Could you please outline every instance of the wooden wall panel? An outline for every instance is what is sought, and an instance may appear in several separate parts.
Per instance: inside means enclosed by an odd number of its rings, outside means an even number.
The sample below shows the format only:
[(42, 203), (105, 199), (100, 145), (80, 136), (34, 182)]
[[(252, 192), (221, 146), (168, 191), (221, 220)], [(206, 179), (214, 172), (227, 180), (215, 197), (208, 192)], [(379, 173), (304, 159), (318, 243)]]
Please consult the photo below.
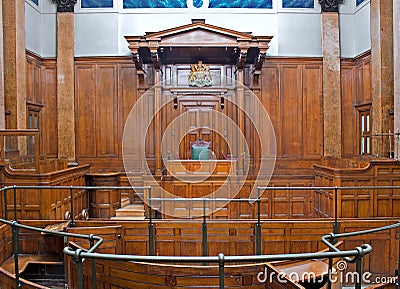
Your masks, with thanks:
[(354, 70), (352, 66), (341, 67), (341, 78), (342, 112), (342, 152), (343, 156), (350, 157), (354, 155), (357, 150), (357, 142), (355, 141), (357, 136), (357, 128), (356, 115), (353, 104), (354, 104), (355, 91), (354, 82)]
[(85, 65), (83, 66), (77, 66), (75, 72), (76, 78), (75, 108), (76, 126), (76, 152), (77, 158), (82, 157), (97, 157), (96, 136), (96, 82), (95, 65)]
[(370, 53), (367, 53), (355, 59), (343, 59), (341, 65), (341, 75), (342, 119), (342, 151), (343, 157), (353, 157), (359, 155), (360, 146), (358, 118), (359, 117), (357, 109), (358, 107), (371, 105), (371, 72)]
[(301, 145), (303, 141), (302, 140), (303, 135), (302, 126), (303, 121), (302, 116), (301, 78), (299, 65), (285, 65), (280, 68), (281, 80), (280, 92), (282, 101), (280, 108), (282, 112), (281, 114), (282, 130), (282, 157), (299, 157), (303, 149)]
[(94, 139), (96, 143), (97, 158), (108, 157), (114, 158), (118, 157), (118, 145), (122, 142), (117, 142), (118, 136), (117, 123), (118, 125), (118, 108), (117, 89), (118, 73), (116, 65), (98, 65), (97, 69), (96, 86), (95, 110), (96, 132)]
[(122, 58), (106, 58), (90, 59), (82, 58), (75, 61), (75, 78), (76, 136), (76, 152), (77, 160), (86, 163), (91, 163), (94, 170), (123, 171), (122, 154), (122, 139), (124, 126), (130, 112), (139, 96), (136, 71), (133, 63), (130, 59)]
[(47, 158), (57, 158), (57, 102), (56, 87), (57, 83), (56, 66), (56, 61), (53, 59), (42, 59), (27, 50), (26, 75), (27, 104), (40, 110), (39, 117), (39, 122), (38, 126), (40, 131), (40, 155)]
[(58, 148), (57, 141), (58, 137), (57, 114), (57, 97), (56, 84), (57, 74), (56, 69), (55, 62), (46, 63), (46, 64), (42, 71), (42, 91), (44, 102), (44, 106), (41, 111), (41, 133), (40, 137), (41, 143), (41, 150), (42, 154), (46, 155), (52, 158), (56, 158), (58, 154)]
[(322, 98), (322, 71), (320, 65), (311, 65), (305, 64), (302, 71), (303, 79), (303, 145), (303, 157), (311, 157), (320, 158), (322, 154), (322, 148), (323, 122), (322, 109), (323, 105)]
[[(322, 154), (322, 139), (323, 135), (322, 126), (323, 122), (322, 107), (322, 61), (319, 59), (267, 59), (262, 69), (261, 90), (261, 101), (269, 114), (274, 127), (277, 144), (277, 164), (275, 174), (288, 174), (289, 170), (294, 169), (294, 160), (302, 161), (307, 160), (314, 162), (318, 162)], [(304, 163), (295, 167), (304, 166), (311, 169), (311, 165)]]
[[(287, 219), (312, 218), (314, 215), (314, 195), (313, 191), (307, 189), (299, 191), (291, 190), (290, 187), (308, 187), (313, 185), (314, 181), (313, 177), (305, 177), (301, 178), (291, 177), (272, 178), (269, 186), (274, 187), (288, 187), (288, 190), (273, 190), (262, 192), (261, 199), (261, 218), (282, 219)], [(176, 196), (190, 198), (198, 198), (205, 197), (215, 191), (223, 185), (224, 181), (217, 178), (211, 178), (200, 183), (196, 183), (188, 184), (183, 181), (175, 179), (169, 176), (164, 176), (161, 186), (167, 191)], [(221, 208), (208, 215), (211, 219), (257, 219), (257, 203), (241, 202), (233, 201), (223, 205), (215, 202), (206, 205), (206, 211), (209, 208)], [(175, 202), (173, 205), (175, 216), (183, 217), (198, 216), (202, 210), (203, 206), (202, 202), (193, 202), (188, 205), (183, 202)], [(251, 197), (251, 191), (254, 185), (254, 180), (246, 180), (243, 185), (235, 196), (237, 188), (236, 180), (231, 178), (231, 186), (226, 193), (226, 198), (243, 199), (247, 199)], [(225, 197), (220, 191), (218, 197)], [(167, 203), (171, 206), (171, 201)], [(168, 215), (163, 217), (170, 218)], [(168, 204), (162, 204), (163, 207)]]

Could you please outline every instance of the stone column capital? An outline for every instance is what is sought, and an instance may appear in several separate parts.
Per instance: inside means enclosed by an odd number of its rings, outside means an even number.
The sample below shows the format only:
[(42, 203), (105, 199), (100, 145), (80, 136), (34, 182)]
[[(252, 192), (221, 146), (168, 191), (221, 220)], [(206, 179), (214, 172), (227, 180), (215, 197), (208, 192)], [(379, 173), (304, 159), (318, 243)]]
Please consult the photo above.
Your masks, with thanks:
[(74, 6), (77, 2), (77, 0), (53, 0), (53, 4), (54, 2), (57, 6), (57, 12), (74, 12)]
[(343, 0), (318, 0), (320, 5), (321, 5), (322, 12), (334, 12), (338, 13), (339, 11), (339, 4), (343, 4)]

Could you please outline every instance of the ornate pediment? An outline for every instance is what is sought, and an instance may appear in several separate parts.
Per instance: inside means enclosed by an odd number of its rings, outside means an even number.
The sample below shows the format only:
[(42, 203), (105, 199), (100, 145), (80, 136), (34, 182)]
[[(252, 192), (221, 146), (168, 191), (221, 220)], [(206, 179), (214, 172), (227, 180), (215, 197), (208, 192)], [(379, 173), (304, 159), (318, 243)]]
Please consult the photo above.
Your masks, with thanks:
[(212, 25), (206, 23), (202, 20), (192, 20), (192, 23), (161, 31), (148, 33), (142, 36), (125, 36), (134, 57), (136, 67), (140, 70), (143, 64), (154, 64), (157, 70), (162, 64), (183, 63), (196, 63), (200, 58), (204, 63), (211, 64), (215, 63), (236, 65), (241, 69), (244, 63), (255, 64), (257, 70), (260, 66), (260, 60), (264, 59), (272, 37), (270, 36), (255, 36), (250, 33), (241, 32)]
[(232, 46), (237, 45), (237, 38), (233, 37), (229, 35), (221, 34), (211, 31), (199, 27), (199, 28), (188, 30), (190, 31), (183, 31), (182, 33), (170, 35), (163, 37), (160, 42), (160, 45), (172, 47), (177, 46), (195, 46), (193, 45), (202, 46)]

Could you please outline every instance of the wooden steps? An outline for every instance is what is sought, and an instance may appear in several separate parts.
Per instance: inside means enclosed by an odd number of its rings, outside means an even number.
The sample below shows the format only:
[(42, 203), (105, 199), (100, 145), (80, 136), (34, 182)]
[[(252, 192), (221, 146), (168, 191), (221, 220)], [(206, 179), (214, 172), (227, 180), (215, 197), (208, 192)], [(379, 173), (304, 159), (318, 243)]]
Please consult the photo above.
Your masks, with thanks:
[(116, 216), (110, 219), (117, 220), (144, 220), (145, 218), (145, 214), (144, 205), (142, 204), (129, 204), (117, 210), (116, 211)]
[[(18, 256), (18, 259), (19, 273), (21, 273), (25, 270), (29, 263), (38, 264), (56, 265), (63, 264), (63, 259), (58, 256), (54, 255), (33, 255), (29, 254), (23, 255), (22, 254)], [(15, 257), (11, 257), (5, 261), (0, 267), (13, 274), (15, 273), (14, 258)]]

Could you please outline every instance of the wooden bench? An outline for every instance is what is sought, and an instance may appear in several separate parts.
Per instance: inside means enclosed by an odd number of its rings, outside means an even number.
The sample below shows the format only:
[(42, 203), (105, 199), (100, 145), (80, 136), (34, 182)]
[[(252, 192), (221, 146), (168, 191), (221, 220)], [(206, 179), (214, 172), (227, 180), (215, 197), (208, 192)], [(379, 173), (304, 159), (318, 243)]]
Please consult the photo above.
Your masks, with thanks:
[[(292, 281), (297, 282), (306, 288), (314, 289), (323, 287), (328, 280), (329, 268), (329, 259), (314, 259), (310, 260), (291, 260), (275, 262), (270, 263), (280, 272), (282, 272), (288, 276), (291, 277)], [(335, 247), (339, 247), (343, 244), (343, 240), (335, 244)], [(333, 266), (338, 262), (340, 258), (333, 258)], [(330, 248), (326, 248), (326, 249), (318, 251), (318, 253), (328, 252)]]

